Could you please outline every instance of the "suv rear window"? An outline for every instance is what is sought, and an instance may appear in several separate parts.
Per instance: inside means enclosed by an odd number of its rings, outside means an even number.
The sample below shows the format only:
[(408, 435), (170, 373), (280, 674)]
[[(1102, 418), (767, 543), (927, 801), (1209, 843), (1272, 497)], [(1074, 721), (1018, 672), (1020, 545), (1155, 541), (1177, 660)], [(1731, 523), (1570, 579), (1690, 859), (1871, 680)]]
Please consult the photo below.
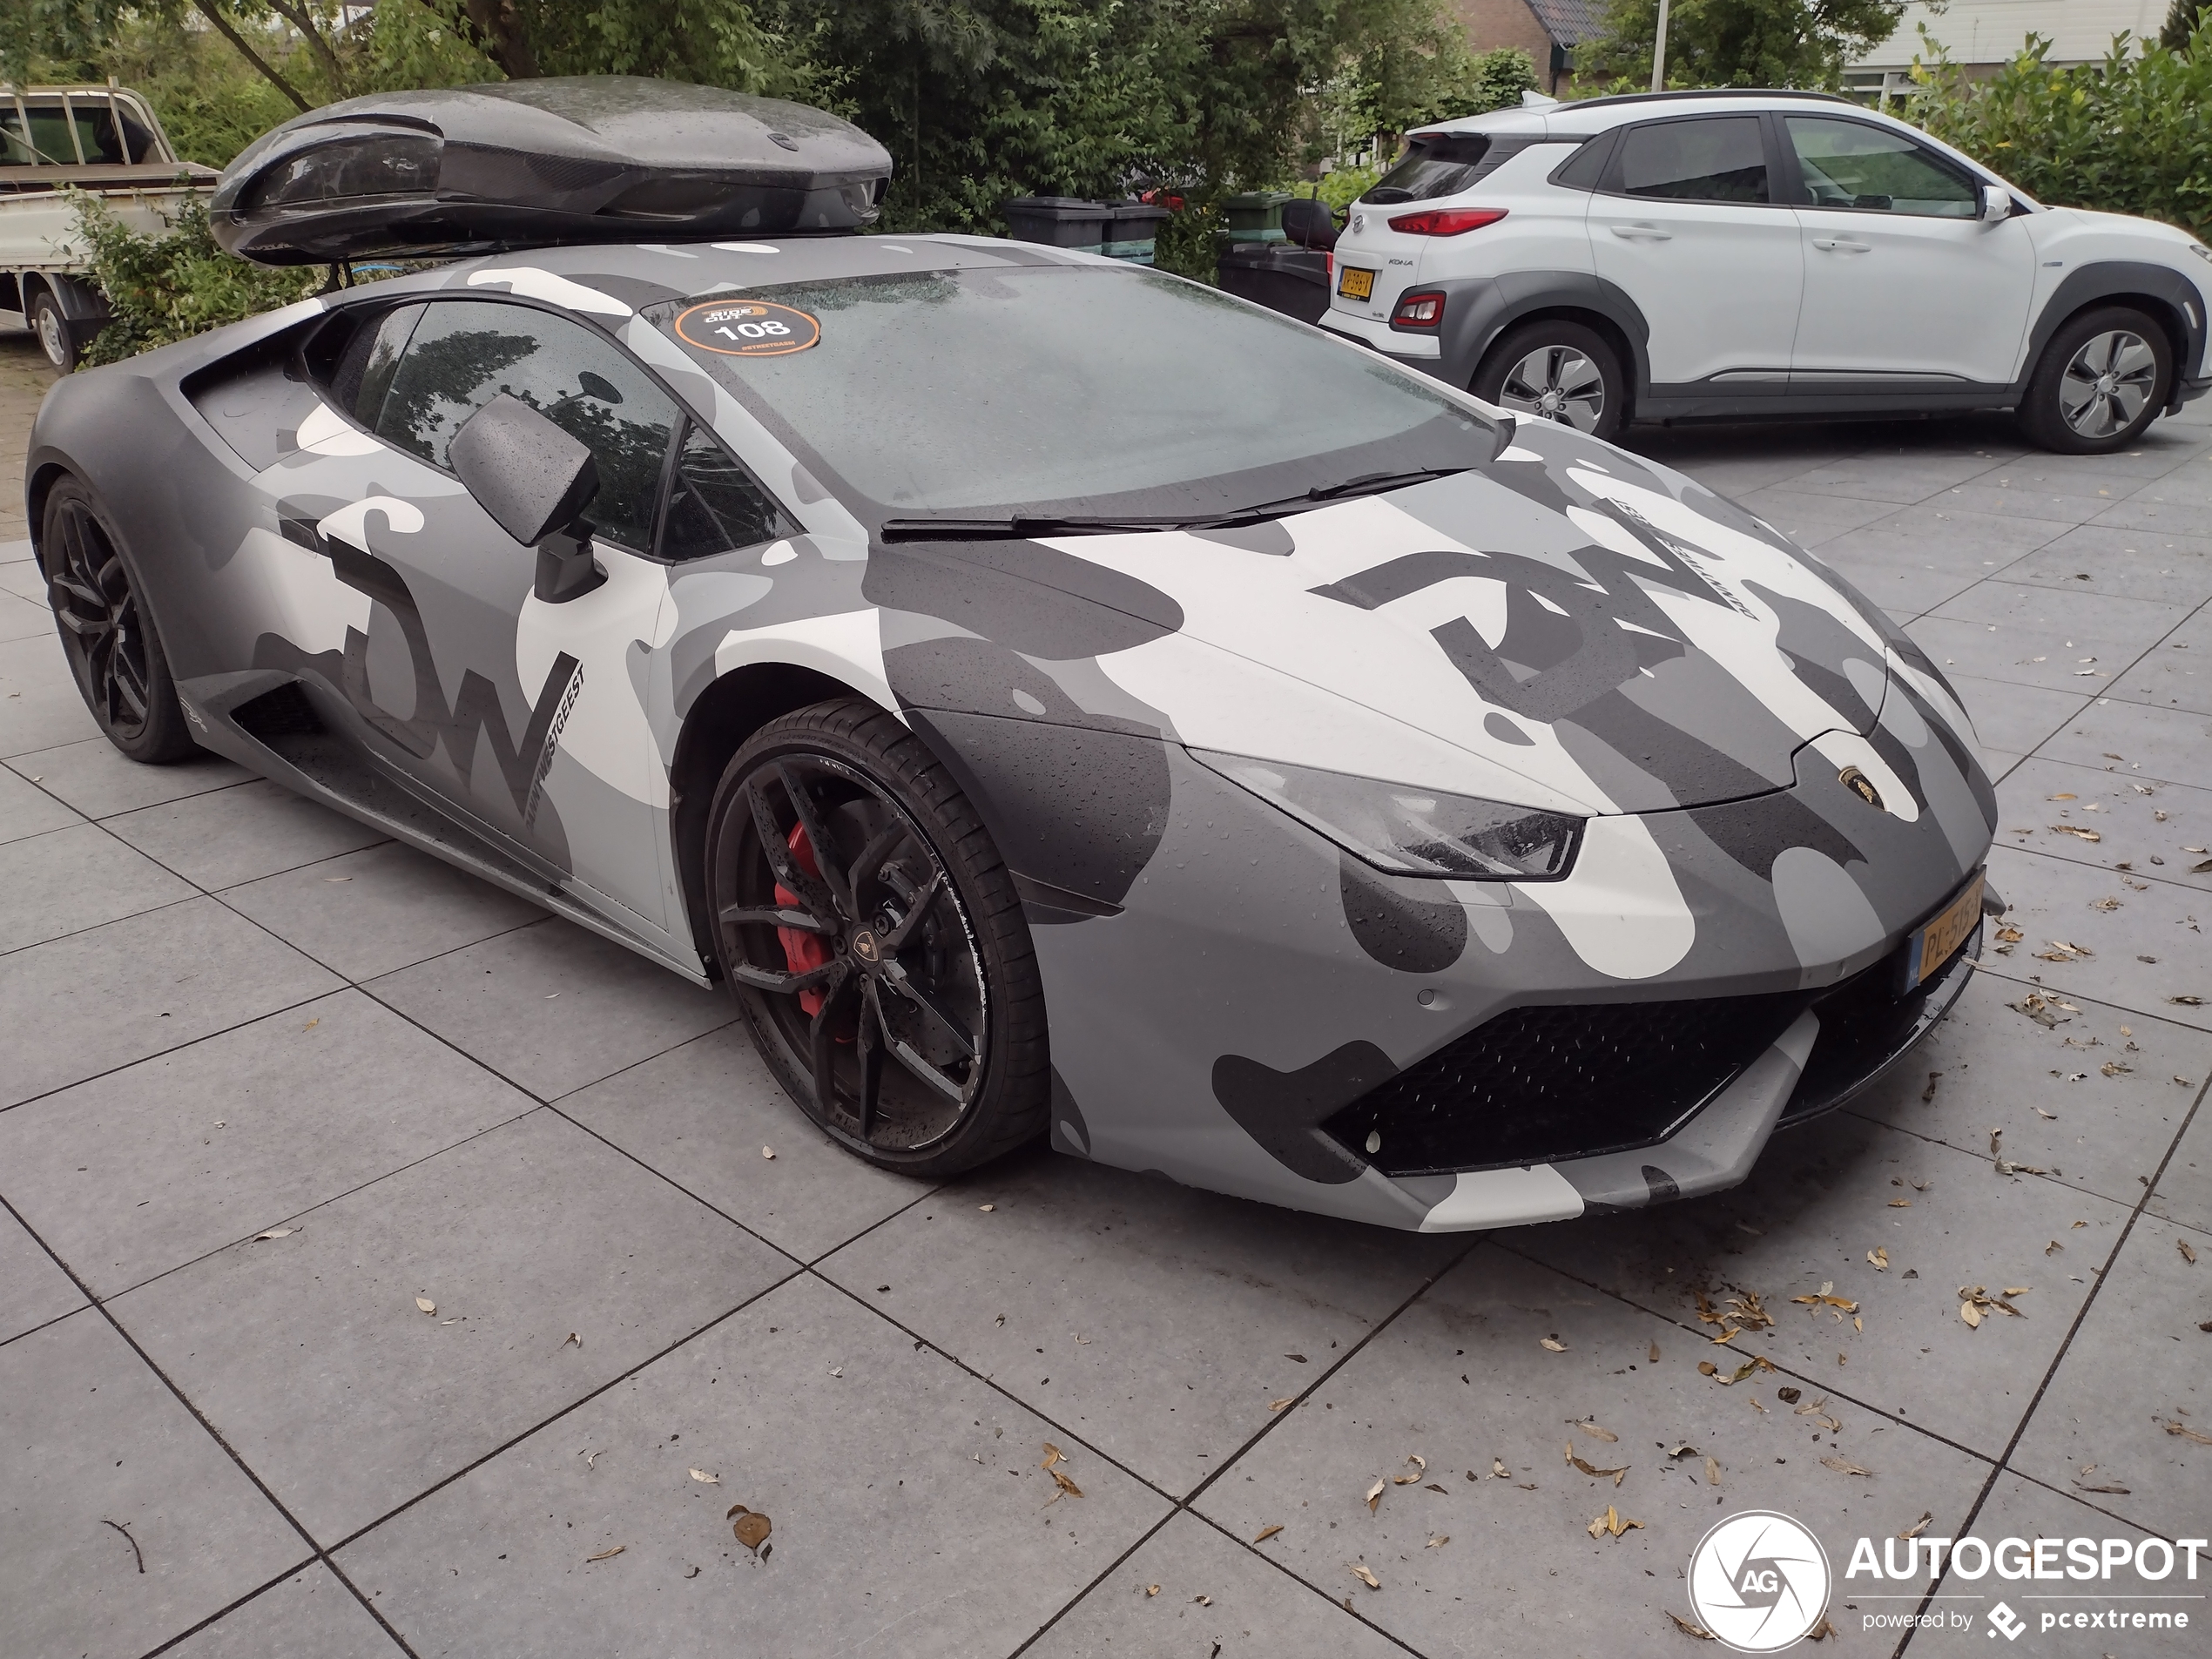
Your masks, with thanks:
[(1472, 185), (1483, 173), (1482, 163), (1493, 146), (1490, 136), (1483, 134), (1431, 134), (1412, 139), (1406, 152), (1360, 199), (1372, 204), (1391, 204), (1432, 199), (1456, 194)]

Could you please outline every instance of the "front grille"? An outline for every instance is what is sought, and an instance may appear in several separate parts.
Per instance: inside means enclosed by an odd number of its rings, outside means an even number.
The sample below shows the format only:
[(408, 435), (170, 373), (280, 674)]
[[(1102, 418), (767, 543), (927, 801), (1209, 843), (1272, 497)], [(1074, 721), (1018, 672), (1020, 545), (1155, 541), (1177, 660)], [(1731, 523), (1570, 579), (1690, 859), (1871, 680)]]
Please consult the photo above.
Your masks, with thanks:
[(1501, 1014), (1370, 1092), (1326, 1121), (1323, 1128), (1351, 1152), (1393, 1177), (1532, 1163), (1649, 1145), (1666, 1137), (1764, 1050), (1807, 1003), (1804, 994), (1615, 1004), (1527, 1007)]

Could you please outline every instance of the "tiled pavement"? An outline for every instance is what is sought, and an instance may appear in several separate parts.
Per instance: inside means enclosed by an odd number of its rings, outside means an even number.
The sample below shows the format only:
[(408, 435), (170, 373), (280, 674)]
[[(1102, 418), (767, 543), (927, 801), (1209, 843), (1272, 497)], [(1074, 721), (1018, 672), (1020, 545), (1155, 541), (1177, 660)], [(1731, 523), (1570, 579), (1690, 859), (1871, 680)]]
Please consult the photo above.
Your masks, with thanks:
[[(1157, 1655), (1617, 1654), (1665, 1650), (1690, 1548), (1718, 1513), (1770, 1507), (1836, 1537), (1901, 1530), (1926, 1511), (1938, 1534), (2212, 1534), (2208, 1453), (2164, 1424), (2212, 1425), (2212, 958), (2199, 925), (2212, 893), (2212, 427), (2195, 410), (2123, 455), (2081, 462), (2022, 452), (2000, 421), (1649, 435), (1637, 441), (1808, 542), (1908, 624), (1956, 678), (2003, 778), (1993, 875), (2026, 938), (1981, 974), (1908, 1072), (1847, 1113), (1777, 1140), (1748, 1184), (1721, 1198), (1476, 1238), (1410, 1237), (1318, 1221), (1035, 1152), (936, 1189), (873, 1172), (825, 1145), (774, 1091), (719, 998), (213, 760), (156, 771), (114, 758), (70, 691), (22, 543), (0, 551), (0, 1654), (43, 1655)], [(1703, 1377), (1696, 1291), (1757, 1291), (1779, 1324), (1740, 1342), (1780, 1368), (1727, 1387)], [(1963, 1325), (1953, 1285), (2030, 1285), (2018, 1318)], [(2049, 1030), (2008, 1008), (2036, 979), (2072, 1009)], [(731, 1540), (731, 1503), (773, 1517), (766, 1560)], [(1890, 1650), (1838, 1596), (1839, 1649)], [(1863, 1323), (1791, 1304), (1831, 1280)], [(1835, 1432), (1781, 1403), (1784, 1383), (1827, 1402)], [(1562, 1462), (1567, 1441), (1625, 1476), (1596, 1483)], [(1608, 1503), (1643, 1523), (1617, 1540), (1585, 1531)], [(1055, 1500), (1047, 1442), (1082, 1493)]]

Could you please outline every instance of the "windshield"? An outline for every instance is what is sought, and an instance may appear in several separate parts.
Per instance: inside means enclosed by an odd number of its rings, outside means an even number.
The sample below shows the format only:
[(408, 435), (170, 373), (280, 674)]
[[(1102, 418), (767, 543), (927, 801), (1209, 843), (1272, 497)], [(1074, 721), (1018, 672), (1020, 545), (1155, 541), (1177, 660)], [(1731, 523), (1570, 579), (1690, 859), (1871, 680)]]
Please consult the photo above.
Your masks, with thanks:
[(1494, 446), (1483, 419), (1413, 374), (1213, 290), (1133, 267), (1040, 266), (925, 273), (786, 285), (657, 307), (646, 313), (762, 420), (862, 517), (1109, 515), (1168, 518), (1228, 513), (1365, 475), (1487, 462)]

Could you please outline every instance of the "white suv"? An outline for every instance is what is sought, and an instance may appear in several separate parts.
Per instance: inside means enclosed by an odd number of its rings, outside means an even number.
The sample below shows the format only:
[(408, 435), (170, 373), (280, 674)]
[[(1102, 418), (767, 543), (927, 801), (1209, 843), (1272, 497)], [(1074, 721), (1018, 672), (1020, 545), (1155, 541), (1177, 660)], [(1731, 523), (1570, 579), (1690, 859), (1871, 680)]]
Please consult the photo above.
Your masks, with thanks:
[(1539, 104), (1416, 131), (1403, 158), (1357, 203), (1335, 247), (1325, 326), (1510, 409), (1611, 436), (1629, 421), (2009, 408), (2045, 448), (2084, 454), (2116, 448), (2212, 385), (2206, 328), (2212, 253), (2181, 229), (2136, 217), (2042, 206), (1967, 158), (1900, 121), (1824, 94), (1693, 92)]

